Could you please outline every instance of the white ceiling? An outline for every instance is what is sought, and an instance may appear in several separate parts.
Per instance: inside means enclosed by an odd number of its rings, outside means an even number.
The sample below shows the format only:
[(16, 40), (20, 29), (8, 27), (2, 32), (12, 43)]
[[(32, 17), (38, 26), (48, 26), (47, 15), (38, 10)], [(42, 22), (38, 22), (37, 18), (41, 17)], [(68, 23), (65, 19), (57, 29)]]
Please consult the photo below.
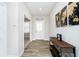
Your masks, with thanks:
[(33, 16), (43, 16), (50, 15), (50, 13), (55, 5), (57, 3), (55, 2), (27, 2), (26, 5)]

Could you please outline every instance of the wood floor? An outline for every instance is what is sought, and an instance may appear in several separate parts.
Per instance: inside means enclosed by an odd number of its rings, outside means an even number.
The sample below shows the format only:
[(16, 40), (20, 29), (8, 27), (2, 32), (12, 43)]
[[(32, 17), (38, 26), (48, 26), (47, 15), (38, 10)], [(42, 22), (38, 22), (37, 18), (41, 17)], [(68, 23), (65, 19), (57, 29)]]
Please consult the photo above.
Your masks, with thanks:
[(26, 47), (22, 56), (23, 57), (52, 57), (51, 53), (49, 49), (49, 42), (44, 40), (35, 40), (33, 41), (29, 44), (27, 48)]

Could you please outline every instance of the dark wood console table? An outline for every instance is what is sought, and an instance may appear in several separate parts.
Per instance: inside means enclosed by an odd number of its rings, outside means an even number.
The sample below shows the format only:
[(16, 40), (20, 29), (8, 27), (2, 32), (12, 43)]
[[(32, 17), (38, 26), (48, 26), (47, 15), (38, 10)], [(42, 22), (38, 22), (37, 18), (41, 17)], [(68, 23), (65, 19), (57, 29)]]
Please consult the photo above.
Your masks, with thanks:
[[(50, 50), (53, 55), (53, 56), (57, 57), (55, 56), (59, 57), (63, 56), (64, 53), (73, 53), (73, 56), (76, 57), (75, 48), (74, 46), (64, 41), (61, 41), (54, 37), (52, 38), (51, 38), (49, 43), (50, 45)], [(69, 57), (70, 57), (70, 56), (69, 55)]]

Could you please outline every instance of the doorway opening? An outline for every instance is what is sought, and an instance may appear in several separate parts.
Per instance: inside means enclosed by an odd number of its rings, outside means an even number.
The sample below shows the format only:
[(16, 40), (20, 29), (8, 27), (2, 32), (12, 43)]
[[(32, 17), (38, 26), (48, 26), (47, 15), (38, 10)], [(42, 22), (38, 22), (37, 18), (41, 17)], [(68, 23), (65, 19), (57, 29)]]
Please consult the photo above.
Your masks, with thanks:
[(29, 19), (25, 17), (24, 20), (24, 48), (25, 48), (30, 40), (30, 20)]
[(45, 24), (44, 20), (36, 20), (35, 23), (35, 28), (34, 26), (35, 34), (34, 32), (35, 38), (36, 39), (44, 39), (45, 37)]

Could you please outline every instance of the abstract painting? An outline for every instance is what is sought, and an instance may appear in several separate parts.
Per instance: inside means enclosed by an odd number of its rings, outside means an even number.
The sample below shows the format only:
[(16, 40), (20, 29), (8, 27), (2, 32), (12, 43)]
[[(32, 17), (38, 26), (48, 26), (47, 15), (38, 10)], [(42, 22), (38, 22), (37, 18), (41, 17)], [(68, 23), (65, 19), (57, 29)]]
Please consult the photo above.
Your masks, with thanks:
[(65, 6), (61, 11), (60, 17), (61, 23), (61, 28), (63, 26), (67, 26), (67, 6)]
[(55, 17), (56, 17), (56, 27), (61, 27), (61, 21), (59, 17), (60, 13), (57, 13)]
[(56, 14), (56, 27), (60, 27), (68, 25), (67, 24), (67, 6), (65, 6), (60, 12)]
[(68, 4), (67, 13), (68, 17), (69, 25), (79, 25), (79, 2), (71, 2)]

